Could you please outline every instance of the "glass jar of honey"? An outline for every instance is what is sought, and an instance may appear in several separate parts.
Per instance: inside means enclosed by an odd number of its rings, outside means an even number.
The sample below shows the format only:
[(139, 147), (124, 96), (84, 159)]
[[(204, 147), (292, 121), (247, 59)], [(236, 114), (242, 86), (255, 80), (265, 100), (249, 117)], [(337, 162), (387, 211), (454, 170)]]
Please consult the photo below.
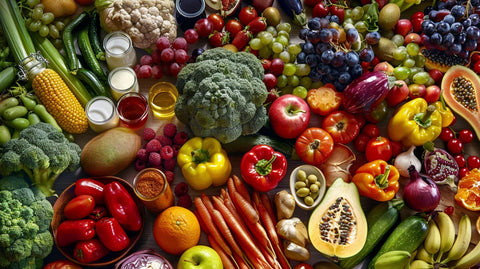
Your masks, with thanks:
[(135, 193), (143, 203), (149, 212), (155, 215), (174, 204), (174, 197), (165, 175), (161, 170), (154, 168), (146, 168), (138, 172), (133, 181), (133, 185)]

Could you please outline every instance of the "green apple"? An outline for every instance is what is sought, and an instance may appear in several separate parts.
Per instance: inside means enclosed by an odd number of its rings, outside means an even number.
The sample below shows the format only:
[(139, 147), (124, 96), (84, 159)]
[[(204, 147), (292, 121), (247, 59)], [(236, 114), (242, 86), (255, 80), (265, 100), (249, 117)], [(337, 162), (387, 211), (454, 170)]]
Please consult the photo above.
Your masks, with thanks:
[(196, 245), (186, 250), (180, 257), (177, 265), (177, 269), (223, 269), (223, 264), (220, 257), (216, 251), (212, 248), (208, 246), (202, 245)]

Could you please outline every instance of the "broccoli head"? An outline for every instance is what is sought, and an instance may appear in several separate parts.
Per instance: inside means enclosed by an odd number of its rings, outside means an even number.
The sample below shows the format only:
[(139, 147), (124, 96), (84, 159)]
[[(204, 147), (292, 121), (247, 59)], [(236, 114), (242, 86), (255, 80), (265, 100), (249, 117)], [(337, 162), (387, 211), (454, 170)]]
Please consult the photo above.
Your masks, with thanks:
[(54, 244), (49, 228), (53, 215), (53, 209), (51, 203), (47, 200), (44, 194), (34, 187), (30, 187), (23, 177), (16, 175), (10, 175), (0, 179), (0, 268), (36, 268), (51, 251)]
[(175, 112), (178, 119), (189, 127), (195, 136), (206, 137), (210, 136), (216, 138), (223, 143), (228, 143), (236, 140), (239, 136), (256, 133), (266, 122), (268, 118), (264, 105), (268, 92), (263, 82), (264, 70), (260, 61), (253, 55), (247, 52), (240, 52), (234, 53), (222, 48), (216, 48), (205, 51), (198, 57), (195, 63), (189, 64), (178, 73), (176, 85), (180, 95), (175, 105)]
[(80, 159), (81, 149), (77, 144), (70, 142), (64, 135), (51, 125), (46, 123), (41, 122), (30, 126), (20, 132), (19, 137), (7, 141), (0, 150), (0, 175), (7, 176), (16, 172), (25, 172), (29, 177), (34, 185), (47, 196), (54, 195), (53, 184), (60, 174), (66, 170), (72, 172), (80, 167)]

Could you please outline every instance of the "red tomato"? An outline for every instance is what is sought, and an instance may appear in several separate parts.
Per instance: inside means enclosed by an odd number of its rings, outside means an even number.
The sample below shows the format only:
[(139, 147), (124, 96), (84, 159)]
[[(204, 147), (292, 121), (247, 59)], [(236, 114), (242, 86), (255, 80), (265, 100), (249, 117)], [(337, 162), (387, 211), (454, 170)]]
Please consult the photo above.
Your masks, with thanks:
[(212, 13), (206, 18), (212, 23), (213, 27), (213, 30), (216, 31), (222, 31), (222, 30), (224, 26), (224, 21), (222, 17), (222, 16), (217, 13)]
[(240, 32), (243, 30), (243, 26), (239, 20), (237, 19), (230, 19), (225, 25), (225, 31), (230, 32), (230, 34), (233, 38), (234, 37)]
[(251, 6), (246, 6), (240, 10), (238, 17), (240, 21), (243, 25), (247, 25), (256, 18), (258, 17), (258, 14), (255, 8)]
[(361, 132), (362, 133), (366, 135), (370, 138), (377, 137), (380, 135), (380, 131), (377, 125), (373, 124), (366, 124), (363, 128)]
[(480, 168), (480, 158), (478, 156), (472, 155), (467, 158), (467, 165), (469, 169), (473, 169), (478, 168), (476, 169)]
[(368, 142), (365, 151), (365, 153), (367, 161), (382, 160), (386, 161), (388, 162), (392, 156), (392, 149), (390, 143), (390, 142), (387, 138), (380, 136), (375, 138), (371, 138)]
[(327, 84), (317, 89), (311, 89), (308, 91), (306, 100), (309, 105), (312, 112), (320, 115), (325, 116), (338, 109), (342, 103), (344, 95), (340, 92), (336, 91), (333, 86), (331, 87)]
[(202, 37), (207, 37), (211, 34), (213, 33), (213, 23), (208, 20), (209, 19), (203, 18), (205, 19), (200, 19), (195, 23), (194, 28), (198, 33), (199, 37), (204, 38)]
[(403, 147), (401, 143), (402, 142), (396, 141), (390, 141), (390, 145), (392, 150), (392, 157), (396, 157), (397, 156), (403, 151)]
[(59, 260), (48, 263), (42, 268), (44, 269), (81, 269), (82, 267), (68, 260)]
[(75, 0), (76, 3), (80, 5), (85, 6), (91, 5), (96, 1), (94, 0)]
[(450, 139), (447, 143), (447, 148), (450, 153), (454, 155), (459, 154), (461, 154), (463, 150), (463, 144), (460, 139), (454, 138), (452, 139)]
[(295, 269), (313, 269), (315, 268), (311, 265), (306, 263), (301, 263), (297, 264), (294, 268)]
[(321, 128), (316, 127), (312, 127), (305, 130), (297, 139), (295, 145), (295, 150), (301, 160), (309, 164), (313, 165), (317, 165), (321, 164), (326, 161), (333, 151), (334, 143), (333, 139), (329, 133)]
[(469, 143), (473, 141), (474, 136), (472, 131), (467, 129), (463, 129), (458, 133), (458, 137), (462, 143), (467, 144), (465, 143)]
[(329, 133), (332, 137), (335, 143), (347, 144), (354, 140), (360, 132), (360, 127), (358, 122), (355, 116), (347, 112), (342, 110), (338, 110), (331, 113), (325, 117), (322, 123), (322, 128)]
[(367, 135), (363, 133), (361, 133), (355, 138), (354, 143), (354, 147), (356, 151), (361, 152), (365, 152), (366, 146), (368, 142), (368, 141), (372, 138)]
[(321, 18), (325, 17), (329, 12), (328, 8), (326, 7), (324, 3), (320, 2), (314, 5), (312, 12), (312, 17), (316, 17)]
[(265, 17), (258, 17), (248, 23), (248, 29), (253, 33), (251, 34), (255, 35), (262, 31), (266, 30), (267, 26), (267, 23)]
[(91, 213), (95, 206), (95, 202), (94, 198), (90, 195), (81, 195), (75, 197), (67, 203), (64, 209), (64, 214), (67, 219), (72, 219), (72, 220), (85, 218), (86, 217)]

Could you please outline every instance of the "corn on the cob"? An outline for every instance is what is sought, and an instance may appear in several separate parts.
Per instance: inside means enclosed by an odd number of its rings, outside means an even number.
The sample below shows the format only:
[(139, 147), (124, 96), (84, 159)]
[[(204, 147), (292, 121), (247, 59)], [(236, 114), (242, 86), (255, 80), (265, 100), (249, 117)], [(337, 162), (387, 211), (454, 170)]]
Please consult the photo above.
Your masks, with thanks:
[(78, 134), (86, 132), (88, 128), (88, 122), (86, 114), (82, 106), (59, 75), (53, 70), (47, 68), (35, 76), (32, 83), (32, 86), (35, 91), (35, 93), (41, 102), (46, 107), (48, 112), (53, 116), (63, 130), (69, 133)]

